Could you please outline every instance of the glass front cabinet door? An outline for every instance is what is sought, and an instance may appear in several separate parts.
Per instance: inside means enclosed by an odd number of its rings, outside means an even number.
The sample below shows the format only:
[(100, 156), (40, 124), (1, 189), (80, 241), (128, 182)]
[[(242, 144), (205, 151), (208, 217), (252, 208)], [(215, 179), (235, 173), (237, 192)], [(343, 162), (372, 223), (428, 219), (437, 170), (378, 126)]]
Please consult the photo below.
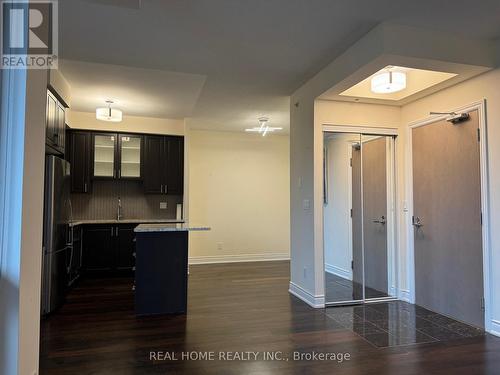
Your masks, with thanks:
[(116, 152), (117, 136), (114, 134), (94, 134), (93, 141), (93, 176), (99, 178), (116, 178), (116, 165), (115, 167)]
[(141, 177), (142, 136), (138, 135), (120, 134), (112, 133), (108, 134), (102, 133), (94, 133), (93, 140), (93, 177), (97, 179), (140, 179)]
[(119, 134), (119, 158), (120, 162), (118, 168), (118, 178), (141, 178), (141, 157), (142, 137), (137, 135), (133, 135)]

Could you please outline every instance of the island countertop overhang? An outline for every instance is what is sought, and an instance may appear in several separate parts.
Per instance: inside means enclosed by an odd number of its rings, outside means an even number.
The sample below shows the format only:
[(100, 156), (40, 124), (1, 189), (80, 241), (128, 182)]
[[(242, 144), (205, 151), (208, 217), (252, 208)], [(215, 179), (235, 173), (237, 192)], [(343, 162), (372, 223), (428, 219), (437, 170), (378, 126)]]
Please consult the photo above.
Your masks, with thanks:
[(177, 232), (200, 231), (210, 231), (211, 229), (210, 227), (201, 225), (191, 225), (188, 223), (144, 223), (146, 224), (141, 224), (137, 226), (134, 230), (135, 233), (140, 233), (163, 232)]

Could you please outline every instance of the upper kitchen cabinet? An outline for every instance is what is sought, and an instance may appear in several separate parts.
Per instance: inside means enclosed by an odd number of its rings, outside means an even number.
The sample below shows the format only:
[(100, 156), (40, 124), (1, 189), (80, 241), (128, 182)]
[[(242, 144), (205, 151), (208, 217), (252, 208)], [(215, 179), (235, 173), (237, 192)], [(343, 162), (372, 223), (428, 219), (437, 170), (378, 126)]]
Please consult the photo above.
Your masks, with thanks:
[(90, 162), (91, 140), (91, 135), (89, 132), (75, 131), (67, 133), (70, 139), (69, 146), (69, 159), (71, 166), (71, 189), (72, 193), (89, 193), (91, 190), (90, 175)]
[(116, 179), (141, 179), (142, 135), (119, 134), (111, 133), (94, 133), (92, 142), (93, 146), (93, 172), (92, 176), (95, 178)]
[(143, 174), (144, 188), (146, 193), (181, 195), (183, 194), (184, 165), (184, 138), (177, 136), (152, 136), (146, 135), (144, 142), (144, 151)]
[(55, 153), (64, 154), (65, 150), (65, 107), (56, 97), (56, 96), (49, 91), (47, 91), (46, 116), (46, 145), (48, 146), (48, 150)]
[(142, 144), (142, 136), (136, 135), (119, 134), (118, 153), (119, 158), (118, 178), (126, 178), (137, 179), (141, 178), (141, 166)]
[(99, 133), (94, 133), (92, 138), (93, 160), (92, 176), (95, 178), (116, 178), (117, 174), (116, 170), (117, 170), (116, 162), (117, 156), (117, 134)]

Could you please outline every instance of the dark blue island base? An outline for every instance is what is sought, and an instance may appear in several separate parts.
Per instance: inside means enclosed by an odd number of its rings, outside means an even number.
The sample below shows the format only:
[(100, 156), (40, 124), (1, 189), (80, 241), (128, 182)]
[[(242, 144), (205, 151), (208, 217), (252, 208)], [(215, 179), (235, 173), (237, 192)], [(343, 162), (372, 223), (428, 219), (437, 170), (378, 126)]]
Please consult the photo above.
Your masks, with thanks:
[(136, 237), (135, 310), (137, 315), (178, 314), (187, 312), (188, 258), (188, 231), (162, 231), (152, 232), (136, 232)]

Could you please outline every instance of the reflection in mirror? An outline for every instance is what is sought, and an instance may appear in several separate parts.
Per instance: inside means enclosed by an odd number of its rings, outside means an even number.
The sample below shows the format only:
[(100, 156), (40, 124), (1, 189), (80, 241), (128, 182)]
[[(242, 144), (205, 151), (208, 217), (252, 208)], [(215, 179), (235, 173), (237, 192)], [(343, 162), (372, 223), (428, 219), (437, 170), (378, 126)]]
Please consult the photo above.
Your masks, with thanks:
[(389, 297), (389, 284), (392, 278), (390, 274), (392, 261), (389, 255), (390, 214), (391, 210), (389, 205), (390, 199), (392, 147), (392, 137), (362, 135), (362, 165), (363, 195), (363, 223), (364, 255), (365, 299)]
[(325, 303), (361, 301), (363, 297), (363, 270), (361, 192), (361, 134), (333, 133), (324, 133), (324, 243), (325, 275)]

